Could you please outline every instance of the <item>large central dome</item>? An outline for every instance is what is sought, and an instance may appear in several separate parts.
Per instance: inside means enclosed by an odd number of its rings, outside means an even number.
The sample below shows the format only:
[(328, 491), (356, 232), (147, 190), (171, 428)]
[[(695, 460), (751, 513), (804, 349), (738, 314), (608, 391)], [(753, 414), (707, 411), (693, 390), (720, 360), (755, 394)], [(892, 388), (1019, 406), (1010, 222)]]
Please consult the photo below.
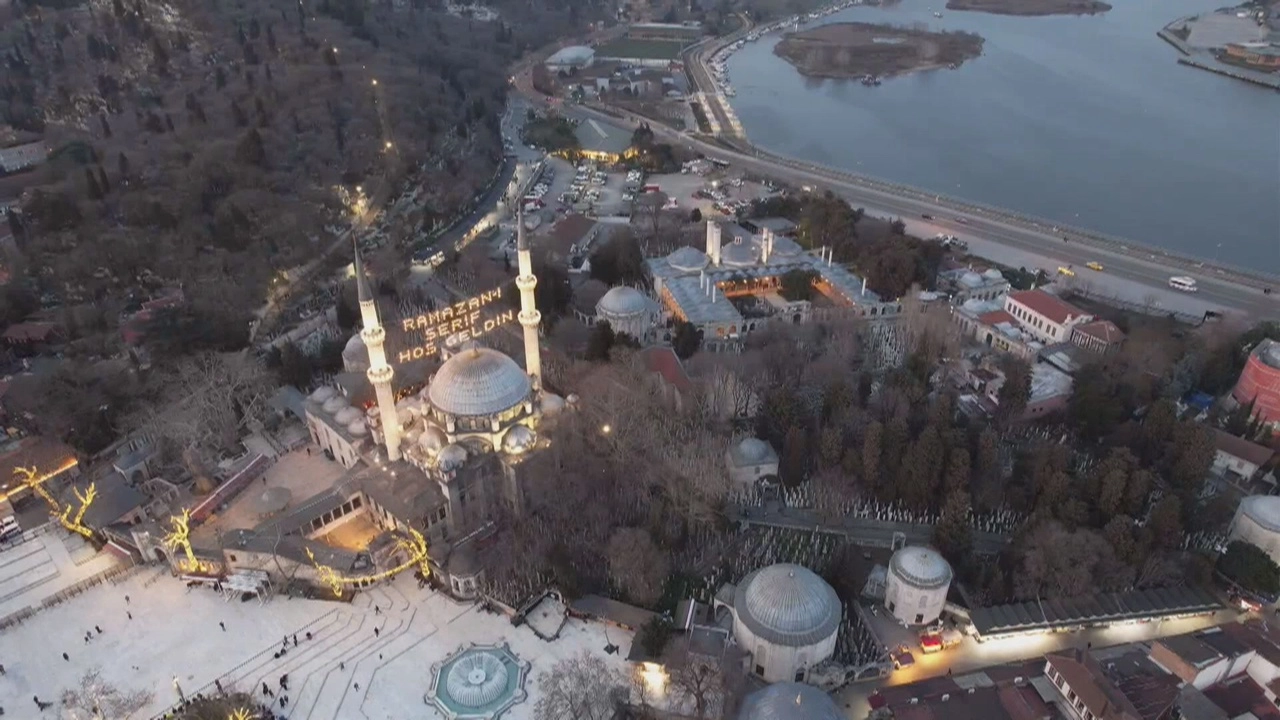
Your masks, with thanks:
[(776, 564), (750, 573), (737, 588), (734, 600), (734, 608), (739, 621), (761, 639), (781, 645), (799, 647), (821, 642), (834, 634), (840, 623), (842, 611), (840, 601), (831, 586), (811, 571), (803, 567), (791, 564)]
[(488, 348), (473, 348), (464, 350), (444, 363), (431, 382), (428, 392), (428, 399), (435, 408), (444, 413), (460, 416), (486, 416), (500, 413), (517, 406), (529, 398), (532, 388), (531, 381), (517, 363), (504, 354)]

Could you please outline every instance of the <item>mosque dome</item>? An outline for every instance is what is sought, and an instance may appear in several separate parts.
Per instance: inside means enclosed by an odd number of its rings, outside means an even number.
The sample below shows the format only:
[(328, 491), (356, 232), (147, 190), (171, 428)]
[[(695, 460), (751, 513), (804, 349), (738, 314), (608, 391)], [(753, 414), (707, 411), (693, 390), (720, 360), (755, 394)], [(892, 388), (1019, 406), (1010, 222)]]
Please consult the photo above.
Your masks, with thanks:
[(445, 362), (430, 383), (428, 397), (431, 404), (442, 413), (459, 416), (486, 416), (500, 413), (517, 406), (528, 398), (533, 386), (528, 376), (510, 357), (492, 349), (476, 347), (462, 351)]
[(1002, 280), (1004, 277), (1000, 270), (996, 268), (990, 268), (983, 273), (984, 277), (990, 280)]
[(816, 687), (804, 683), (782, 682), (770, 685), (751, 694), (745, 698), (739, 720), (843, 720), (844, 716), (829, 695)]
[(566, 404), (563, 398), (553, 393), (545, 392), (541, 395), (539, 406), (544, 416), (554, 416), (563, 410)]
[(775, 235), (773, 241), (771, 252), (771, 256), (786, 257), (792, 257), (799, 256), (803, 251), (800, 245), (788, 237)]
[(758, 438), (748, 437), (741, 441), (738, 446), (739, 455), (745, 464), (763, 464), (767, 461), (771, 460), (772, 450), (768, 444)]
[(675, 250), (666, 257), (668, 265), (677, 270), (688, 272), (696, 272), (706, 267), (709, 261), (706, 254), (692, 247), (685, 246)]
[(757, 250), (754, 243), (747, 239), (740, 241), (735, 238), (735, 241), (721, 248), (721, 265), (733, 267), (746, 267), (756, 264), (757, 258)]
[(507, 432), (502, 441), (502, 447), (504, 452), (511, 454), (517, 454), (525, 452), (532, 447), (535, 441), (535, 436), (532, 430), (522, 425), (516, 425)]
[(323, 402), (322, 410), (326, 413), (332, 415), (345, 408), (350, 407), (347, 401), (342, 395), (336, 395)]
[(335, 396), (337, 393), (333, 387), (327, 386), (322, 386), (313, 391), (309, 398), (310, 400), (317, 403), (324, 403)]
[(347, 342), (342, 353), (342, 358), (344, 366), (348, 371), (353, 371), (353, 368), (367, 368), (370, 362), (367, 348), (359, 333), (355, 333)]
[(952, 570), (949, 564), (941, 554), (931, 548), (919, 546), (901, 547), (890, 559), (890, 572), (901, 580), (915, 587), (924, 589), (946, 587), (952, 579)]
[(353, 436), (358, 437), (365, 436), (368, 431), (366, 426), (362, 419), (358, 418), (351, 422), (347, 427), (348, 432)]
[(343, 425), (349, 425), (363, 418), (363, 414), (359, 409), (348, 406), (337, 411), (334, 417), (336, 422)]
[(441, 451), (448, 443), (447, 438), (444, 433), (438, 427), (430, 426), (423, 430), (418, 440), (419, 446), (430, 454), (435, 454)]
[(421, 424), (412, 424), (404, 429), (401, 436), (402, 440), (405, 444), (417, 444), (423, 433), (423, 428)]
[(437, 464), (440, 470), (448, 472), (458, 469), (464, 465), (467, 459), (467, 451), (461, 445), (455, 444), (449, 444), (440, 451), (437, 458)]
[(842, 612), (840, 601), (832, 587), (810, 570), (799, 565), (780, 563), (757, 570), (749, 574), (737, 587), (734, 599), (734, 608), (738, 621), (760, 639), (781, 646), (801, 647), (818, 643), (834, 635), (840, 623)]
[(596, 306), (597, 315), (624, 317), (641, 314), (649, 310), (651, 302), (643, 294), (631, 287), (619, 286), (611, 289), (600, 299)]

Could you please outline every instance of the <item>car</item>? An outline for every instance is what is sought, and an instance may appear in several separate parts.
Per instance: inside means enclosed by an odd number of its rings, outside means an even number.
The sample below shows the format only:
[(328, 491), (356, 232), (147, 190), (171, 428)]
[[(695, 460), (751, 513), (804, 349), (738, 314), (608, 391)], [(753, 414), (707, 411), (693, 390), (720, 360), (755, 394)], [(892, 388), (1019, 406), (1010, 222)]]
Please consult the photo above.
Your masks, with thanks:
[(1057, 269), (1057, 274), (1068, 277), (1074, 277), (1076, 274), (1074, 270), (1069, 266), (1059, 266)]
[(929, 220), (933, 220), (934, 216), (930, 214), (924, 213), (922, 213), (921, 216), (924, 219)]
[(1096, 261), (1091, 261), (1086, 264), (1089, 269), (1100, 272), (1104, 270), (1104, 266), (1100, 263)]

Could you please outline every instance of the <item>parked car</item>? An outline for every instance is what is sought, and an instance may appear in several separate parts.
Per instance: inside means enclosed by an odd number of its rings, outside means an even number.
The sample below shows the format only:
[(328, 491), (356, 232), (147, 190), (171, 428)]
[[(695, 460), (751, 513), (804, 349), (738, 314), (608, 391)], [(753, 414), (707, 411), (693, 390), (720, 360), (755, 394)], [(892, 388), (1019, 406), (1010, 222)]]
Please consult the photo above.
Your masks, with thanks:
[(1096, 261), (1091, 261), (1086, 264), (1089, 269), (1100, 272), (1104, 270), (1104, 266), (1100, 263)]

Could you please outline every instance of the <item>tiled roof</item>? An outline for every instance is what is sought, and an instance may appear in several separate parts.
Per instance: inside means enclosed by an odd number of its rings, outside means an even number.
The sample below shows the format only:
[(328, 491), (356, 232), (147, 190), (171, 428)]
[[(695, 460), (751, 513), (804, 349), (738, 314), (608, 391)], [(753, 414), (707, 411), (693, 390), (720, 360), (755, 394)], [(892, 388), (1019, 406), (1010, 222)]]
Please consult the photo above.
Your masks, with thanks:
[(1108, 345), (1120, 342), (1124, 340), (1126, 336), (1114, 323), (1106, 320), (1098, 320), (1077, 326), (1075, 331), (1091, 336)]
[(681, 392), (688, 392), (692, 387), (692, 383), (677, 355), (671, 348), (654, 346), (641, 350), (640, 354), (646, 370), (660, 375), (666, 383), (674, 387)]
[(1057, 324), (1063, 324), (1073, 317), (1077, 318), (1088, 315), (1084, 311), (1042, 290), (1015, 291), (1008, 295), (1009, 300), (1017, 302)]
[(13, 342), (23, 342), (42, 341), (47, 339), (59, 329), (56, 323), (44, 321), (35, 321), (31, 322), (22, 322), (9, 326), (4, 333), (4, 339)]
[(1272, 458), (1275, 453), (1271, 448), (1260, 445), (1230, 434), (1221, 430), (1214, 428), (1215, 444), (1217, 450), (1255, 465), (1260, 466), (1264, 465)]
[(1211, 593), (1199, 588), (1180, 587), (1155, 588), (1118, 593), (1106, 593), (1063, 599), (1053, 598), (974, 609), (971, 614), (973, 623), (980, 635), (989, 637), (1012, 633), (1066, 627), (1092, 621), (1106, 620), (1115, 621), (1158, 618), (1166, 616), (1197, 612), (1206, 612), (1221, 608), (1220, 604)]
[(1009, 323), (1015, 325), (1019, 325), (1018, 321), (1010, 313), (1002, 309), (980, 315), (977, 319), (981, 324), (993, 326), (1002, 323)]

